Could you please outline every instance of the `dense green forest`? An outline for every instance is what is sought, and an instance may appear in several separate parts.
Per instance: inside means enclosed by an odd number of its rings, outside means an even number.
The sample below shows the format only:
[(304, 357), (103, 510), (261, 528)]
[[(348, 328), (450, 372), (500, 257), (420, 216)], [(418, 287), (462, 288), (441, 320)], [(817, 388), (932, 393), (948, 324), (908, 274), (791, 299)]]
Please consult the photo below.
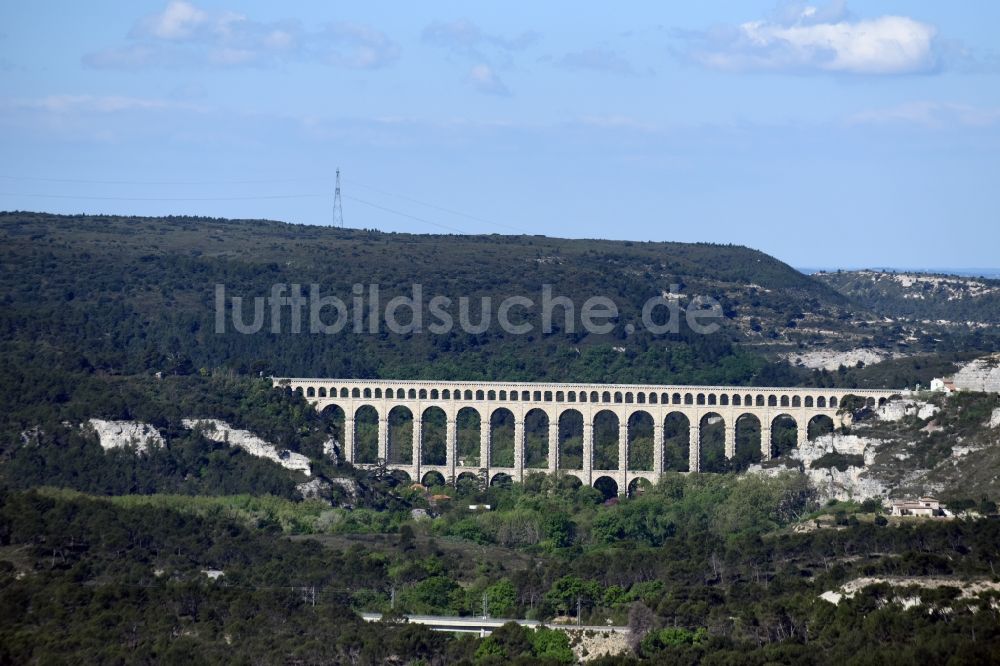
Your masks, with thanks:
[[(292, 225), (258, 220), (68, 216), (13, 212), (0, 214), (0, 340), (0, 384), (10, 417), (28, 427), (44, 404), (88, 403), (106, 377), (211, 374), (522, 380), (613, 381), (754, 385), (901, 386), (923, 383), (954, 368), (953, 362), (999, 346), (990, 329), (913, 337), (900, 325), (875, 326), (879, 318), (829, 287), (760, 252), (737, 246), (557, 239), (535, 236), (424, 236)], [(380, 285), (380, 307), (420, 284), (426, 301), (434, 295), (472, 299), (470, 320), (479, 321), (479, 298), (491, 297), (494, 310), (503, 298), (517, 295), (532, 299), (536, 306), (522, 314), (533, 332), (515, 336), (494, 325), (481, 333), (467, 333), (458, 326), (445, 333), (354, 332), (353, 324), (336, 334), (292, 332), (287, 312), (278, 333), (271, 333), (271, 308), (263, 308), (260, 333), (240, 335), (227, 318), (224, 334), (216, 332), (216, 284), (248, 303), (270, 294), (272, 284), (316, 285), (350, 304), (353, 285)], [(805, 349), (839, 344), (906, 345), (908, 355), (889, 366), (813, 372), (778, 361), (768, 351), (772, 345)], [(680, 315), (677, 333), (652, 334), (641, 326), (641, 308), (647, 300), (673, 290), (683, 299), (709, 295), (721, 304), (721, 330), (708, 336), (694, 333)], [(583, 303), (593, 295), (612, 299), (620, 313), (608, 334), (587, 334), (579, 320)], [(545, 332), (540, 313), (543, 285), (574, 304), (575, 330), (567, 330), (563, 309), (553, 308), (551, 332)]]
[[(737, 430), (737, 459), (724, 459), (721, 426), (706, 424), (703, 468), (718, 474), (670, 474), (635, 497), (612, 497), (567, 478), (533, 474), (523, 483), (491, 488), (474, 481), (426, 489), (381, 470), (358, 470), (323, 451), (343, 439), (343, 421), (315, 411), (300, 395), (272, 388), (268, 375), (899, 387), (947, 374), (961, 361), (998, 346), (990, 329), (916, 336), (900, 323), (879, 324), (878, 303), (860, 302), (755, 250), (724, 245), (566, 240), (532, 236), (424, 236), (298, 226), (266, 221), (2, 213), (0, 217), (0, 628), (0, 663), (387, 663), (430, 664), (571, 663), (581, 656), (581, 639), (557, 630), (530, 631), (510, 624), (488, 638), (454, 637), (401, 621), (400, 613), (477, 614), (485, 596), (491, 616), (627, 624), (633, 629), (628, 654), (594, 663), (991, 663), (1000, 661), (995, 566), (1000, 523), (995, 517), (911, 524), (886, 518), (878, 502), (821, 505), (801, 474), (744, 477), (732, 472), (759, 460), (759, 428)], [(317, 284), (347, 300), (354, 284), (380, 284), (382, 305), (420, 283), (425, 295), (495, 299), (521, 294), (540, 302), (543, 284), (580, 306), (590, 296), (608, 296), (621, 310), (609, 333), (567, 331), (559, 314), (552, 332), (543, 333), (538, 308), (525, 315), (534, 332), (430, 333), (272, 333), (268, 308), (257, 334), (215, 333), (216, 284), (250, 303), (277, 283)], [(630, 330), (647, 299), (671, 290), (716, 298), (725, 316), (719, 332), (702, 336), (683, 323), (675, 334)], [(181, 423), (186, 418), (219, 419), (311, 460), (309, 477), (217, 442)], [(827, 346), (882, 346), (908, 355), (877, 365), (816, 372), (776, 360), (778, 352)], [(996, 402), (972, 395), (942, 417), (946, 430), (925, 434), (923, 422), (907, 422), (922, 459), (950, 449), (952, 434), (971, 439)], [(143, 421), (158, 429), (166, 443), (141, 453), (129, 447), (105, 451), (85, 424), (90, 418)], [(686, 431), (667, 424), (668, 469), (686, 470)], [(545, 458), (546, 424), (526, 423), (529, 468)], [(818, 597), (860, 577), (888, 578), (834, 604)], [(651, 457), (652, 426), (636, 423), (629, 455)], [(461, 423), (458, 444), (478, 456), (478, 423)], [(989, 497), (955, 497), (956, 505), (995, 515)], [(564, 463), (580, 460), (580, 440), (562, 437)], [(514, 425), (500, 422), (495, 440), (506, 456)], [(795, 432), (774, 430), (778, 451), (791, 447)], [(598, 424), (597, 441), (617, 436), (617, 424)], [(386, 612), (383, 622), (365, 624), (355, 612)], [(933, 589), (913, 587), (930, 575), (949, 582)], [(318, 496), (302, 497), (306, 480), (318, 480)], [(407, 441), (409, 423), (393, 423), (393, 434)], [(359, 421), (358, 446), (375, 442)], [(430, 422), (426, 431), (442, 441), (443, 423)], [(987, 586), (976, 594), (964, 589), (970, 580)], [(489, 512), (469, 511), (469, 504), (490, 504)]]
[[(824, 307), (841, 316), (848, 304), (839, 294), (762, 253), (738, 247), (693, 244), (578, 241), (525, 236), (421, 236), (299, 226), (271, 222), (183, 218), (70, 217), (20, 213), (0, 214), (3, 310), (0, 331), (10, 346), (6, 357), (23, 365), (118, 374), (151, 372), (186, 373), (223, 367), (237, 372), (308, 376), (617, 380), (718, 383), (789, 383), (800, 376), (739, 347), (735, 317), (753, 317), (770, 328), (779, 327), (805, 309)], [(511, 336), (494, 324), (481, 334), (467, 332), (390, 334), (383, 325), (377, 334), (355, 334), (352, 326), (337, 335), (291, 333), (287, 320), (280, 333), (271, 333), (271, 311), (265, 311), (261, 333), (242, 336), (229, 323), (226, 334), (215, 333), (215, 285), (224, 285), (228, 295), (248, 299), (267, 296), (273, 283), (313, 285), (350, 303), (353, 285), (379, 284), (382, 304), (420, 284), (427, 300), (434, 295), (472, 299), (470, 321), (480, 321), (480, 297), (494, 298), (494, 308), (506, 296), (523, 295), (539, 304), (525, 316), (536, 332)], [(688, 298), (711, 295), (722, 303), (729, 322), (718, 335), (694, 335), (684, 323), (677, 333), (657, 337), (641, 330), (627, 335), (626, 325), (640, 323), (643, 302), (670, 290), (673, 284)], [(540, 302), (543, 284), (574, 302), (577, 320), (584, 302), (593, 295), (612, 299), (621, 313), (609, 334), (588, 336), (578, 320), (572, 333), (556, 308), (551, 333), (542, 333)]]
[[(950, 576), (992, 580), (1000, 521), (891, 524), (855, 505), (826, 508), (829, 527), (799, 534), (782, 528), (810, 510), (809, 492), (798, 478), (761, 479), (703, 475), (670, 477), (645, 496), (606, 507), (596, 492), (542, 477), (533, 488), (494, 488), (464, 496), (493, 502), (496, 512), (477, 515), (454, 505), (438, 521), (411, 521), (407, 512), (372, 512), (368, 538), (357, 524), (325, 532), (330, 535), (288, 537), (265, 514), (239, 519), (227, 511), (199, 509), (195, 499), (153, 503), (113, 502), (53, 491), (0, 493), (0, 656), (4, 663), (103, 662), (298, 663), (547, 663), (570, 663), (569, 638), (561, 632), (534, 633), (510, 627), (487, 639), (453, 638), (403, 623), (363, 624), (351, 609), (371, 609), (401, 612), (471, 614), (487, 593), (492, 616), (531, 617), (584, 614), (583, 620), (602, 624), (605, 618), (633, 627), (634, 656), (602, 663), (946, 663), (990, 663), (1000, 657), (996, 591), (963, 597), (958, 587), (910, 588), (902, 576)], [(873, 585), (835, 605), (818, 596), (858, 576), (889, 577), (902, 583)], [(920, 605), (907, 608), (900, 600), (919, 596)], [(292, 531), (310, 531), (308, 523), (293, 523)]]

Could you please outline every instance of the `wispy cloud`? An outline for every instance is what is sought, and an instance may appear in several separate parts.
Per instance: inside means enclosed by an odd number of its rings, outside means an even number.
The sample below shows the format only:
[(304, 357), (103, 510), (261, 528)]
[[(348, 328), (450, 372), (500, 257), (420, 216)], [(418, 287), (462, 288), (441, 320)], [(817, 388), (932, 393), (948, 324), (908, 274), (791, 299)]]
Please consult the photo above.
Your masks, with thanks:
[(662, 128), (650, 123), (642, 121), (630, 116), (616, 115), (603, 115), (599, 116), (583, 116), (575, 120), (572, 124), (584, 127), (595, 128), (607, 130), (625, 130), (646, 133), (654, 133), (661, 132)]
[(914, 125), (939, 129), (954, 127), (989, 127), (1000, 124), (1000, 107), (980, 107), (963, 104), (927, 101), (915, 101), (891, 107), (867, 110), (850, 116), (847, 121), (849, 125), (891, 125), (895, 124)]
[(799, 3), (784, 5), (771, 18), (746, 22), (733, 26), (720, 26), (704, 32), (687, 34), (683, 52), (686, 57), (706, 67), (731, 71), (760, 70), (883, 75), (925, 73), (936, 71), (940, 64), (936, 27), (906, 16), (885, 16), (867, 19), (855, 18), (847, 12), (845, 2), (835, 2), (825, 6), (816, 6)]
[(557, 65), (571, 69), (600, 71), (620, 75), (634, 75), (635, 71), (630, 62), (617, 52), (606, 48), (593, 48), (568, 53), (555, 61)]
[(68, 114), (85, 113), (97, 113), (101, 114), (134, 111), (185, 110), (193, 111), (202, 110), (197, 105), (155, 98), (145, 98), (117, 95), (79, 95), (63, 94), (34, 98), (10, 99), (0, 101), (0, 107), (18, 110), (29, 110)]
[(510, 91), (490, 65), (483, 64), (473, 65), (468, 74), (468, 82), (478, 91), (487, 94), (506, 96), (510, 95)]
[(541, 37), (534, 31), (526, 31), (512, 37), (488, 33), (480, 29), (478, 25), (467, 19), (460, 19), (452, 21), (436, 21), (427, 25), (422, 32), (422, 37), (425, 42), (442, 47), (477, 60), (488, 60), (487, 51), (508, 53), (523, 50), (535, 44)]
[(425, 43), (445, 49), (454, 56), (473, 63), (466, 74), (465, 81), (476, 91), (490, 95), (509, 96), (511, 91), (499, 76), (498, 69), (511, 68), (514, 54), (523, 51), (538, 42), (540, 36), (532, 31), (526, 31), (512, 37), (488, 33), (467, 18), (451, 21), (435, 21), (427, 25), (422, 32), (422, 38)]
[(96, 68), (126, 68), (205, 66), (225, 67), (266, 66), (298, 59), (322, 62), (335, 66), (359, 69), (372, 69), (387, 66), (399, 58), (400, 47), (383, 33), (367, 25), (345, 22), (332, 23), (309, 30), (293, 19), (266, 23), (253, 20), (243, 14), (229, 11), (209, 11), (184, 0), (171, 0), (162, 11), (139, 19), (128, 33), (129, 43), (87, 54), (83, 58), (84, 64)]

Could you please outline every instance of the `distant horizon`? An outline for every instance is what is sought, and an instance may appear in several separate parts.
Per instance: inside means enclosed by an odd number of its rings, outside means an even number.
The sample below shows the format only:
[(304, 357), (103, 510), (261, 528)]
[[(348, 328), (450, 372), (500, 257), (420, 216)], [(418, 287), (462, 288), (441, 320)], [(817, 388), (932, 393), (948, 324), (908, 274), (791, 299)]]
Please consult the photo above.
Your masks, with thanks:
[(931, 274), (962, 277), (980, 277), (988, 279), (1000, 278), (1000, 267), (996, 268), (970, 267), (966, 268), (948, 267), (915, 267), (881, 266), (829, 267), (804, 267), (792, 266), (800, 272), (809, 275), (822, 272), (827, 273), (834, 273), (838, 271), (845, 271), (849, 272), (864, 271), (927, 274)]
[[(417, 235), (536, 236), (567, 240), (596, 240), (625, 243), (646, 243), (644, 242), (732, 245), (740, 245), (766, 254), (788, 265), (795, 270), (806, 275), (811, 275), (822, 272), (829, 273), (840, 271), (868, 271), (946, 275), (961, 277), (981, 277), (987, 279), (1000, 279), (1000, 267), (952, 267), (884, 266), (880, 265), (802, 266), (797, 265), (762, 249), (737, 243), (728, 243), (724, 241), (682, 240), (665, 239), (657, 240), (629, 238), (607, 238), (543, 234), (532, 234), (528, 232), (515, 232), (499, 233), (495, 232), (461, 233), (442, 231), (424, 231), (390, 230), (363, 228), (346, 225), (342, 229), (360, 231), (372, 230), (383, 233), (401, 233)], [(36, 215), (53, 215), (72, 216), (76, 215), (151, 218), (171, 217), (167, 215), (137, 215), (113, 212), (82, 212), (68, 213), (40, 210), (0, 210), (0, 215), (10, 215), (20, 213)], [(327, 228), (336, 228), (331, 225), (318, 225), (268, 218), (236, 218), (188, 213), (174, 213), (172, 217), (184, 217), (235, 220), (242, 219)]]
[(0, 151), (9, 158), (0, 171), (0, 208), (74, 213), (96, 206), (112, 206), (127, 215), (278, 219), (323, 226), (332, 219), (335, 173), (340, 168), (345, 225), (402, 232), (533, 233), (567, 237), (730, 243), (759, 249), (794, 265), (980, 266), (992, 263), (1000, 242), (1000, 190), (993, 182), (1000, 171), (1000, 71), (995, 35), (1000, 5), (891, 0), (880, 3), (709, 0), (697, 3), (636, 3), (623, 7), (559, 2), (507, 6), (433, 2), (391, 7), (380, 3), (335, 4), (311, 0), (282, 5), (255, 0), (137, 0), (131, 3), (63, 3), (54, 14), (28, 2), (0, 4)]

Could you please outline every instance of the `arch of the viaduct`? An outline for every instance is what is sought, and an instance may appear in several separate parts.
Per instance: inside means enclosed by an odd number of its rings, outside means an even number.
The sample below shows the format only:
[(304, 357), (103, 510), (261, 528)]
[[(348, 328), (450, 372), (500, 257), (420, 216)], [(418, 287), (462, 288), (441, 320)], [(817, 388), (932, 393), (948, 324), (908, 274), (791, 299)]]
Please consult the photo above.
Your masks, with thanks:
[[(807, 441), (809, 423), (822, 415), (837, 422), (837, 410), (846, 396), (863, 397), (871, 406), (882, 404), (898, 391), (792, 388), (750, 388), (746, 387), (561, 384), (276, 378), (273, 385), (299, 392), (321, 411), (335, 404), (343, 411), (345, 421), (343, 451), (346, 460), (364, 466), (357, 456), (355, 415), (363, 408), (371, 408), (377, 416), (377, 459), (389, 461), (389, 414), (394, 408), (405, 407), (412, 416), (412, 442), (393, 442), (394, 446), (410, 445), (409, 464), (388, 464), (419, 482), (435, 471), (448, 481), (475, 475), (485, 468), (489, 482), (507, 477), (518, 482), (531, 472), (561, 472), (591, 486), (606, 476), (624, 493), (637, 478), (655, 482), (666, 469), (664, 427), (670, 415), (682, 414), (688, 422), (688, 471), (700, 471), (702, 419), (724, 425), (725, 458), (735, 457), (737, 420), (750, 415), (759, 422), (761, 457), (765, 461), (771, 457), (771, 429), (777, 420), (787, 416), (795, 421), (797, 446)], [(576, 412), (583, 419), (582, 470), (560, 466), (559, 424), (562, 416)], [(602, 411), (615, 415), (618, 425), (616, 466), (611, 470), (595, 466), (595, 419)], [(547, 453), (544, 467), (526, 467), (525, 416), (536, 409), (547, 418)], [(491, 421), (503, 409), (513, 414), (513, 465), (491, 465)], [(445, 413), (445, 460), (425, 463), (422, 429), (425, 414), (434, 409)], [(459, 456), (457, 413), (471, 408), (479, 417), (479, 453), (465, 460)], [(647, 421), (652, 420), (652, 464), (636, 470), (630, 467), (630, 450), (635, 438), (629, 425)]]

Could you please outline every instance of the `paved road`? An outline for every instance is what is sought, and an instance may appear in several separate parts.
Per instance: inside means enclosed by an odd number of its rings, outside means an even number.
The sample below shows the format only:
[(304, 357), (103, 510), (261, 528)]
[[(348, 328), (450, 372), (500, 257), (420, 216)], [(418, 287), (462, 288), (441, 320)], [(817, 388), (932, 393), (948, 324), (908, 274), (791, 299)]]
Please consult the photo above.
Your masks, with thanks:
[[(515, 622), (522, 626), (536, 628), (543, 625), (541, 621), (509, 618), (496, 618), (414, 615), (405, 615), (409, 622), (427, 625), (433, 629), (441, 631), (477, 633), (482, 637), (509, 622)], [(544, 625), (551, 629), (603, 632), (628, 633), (628, 626), (582, 625), (554, 625)], [(378, 621), (383, 617), (381, 613), (363, 612), (360, 616), (367, 621)]]

